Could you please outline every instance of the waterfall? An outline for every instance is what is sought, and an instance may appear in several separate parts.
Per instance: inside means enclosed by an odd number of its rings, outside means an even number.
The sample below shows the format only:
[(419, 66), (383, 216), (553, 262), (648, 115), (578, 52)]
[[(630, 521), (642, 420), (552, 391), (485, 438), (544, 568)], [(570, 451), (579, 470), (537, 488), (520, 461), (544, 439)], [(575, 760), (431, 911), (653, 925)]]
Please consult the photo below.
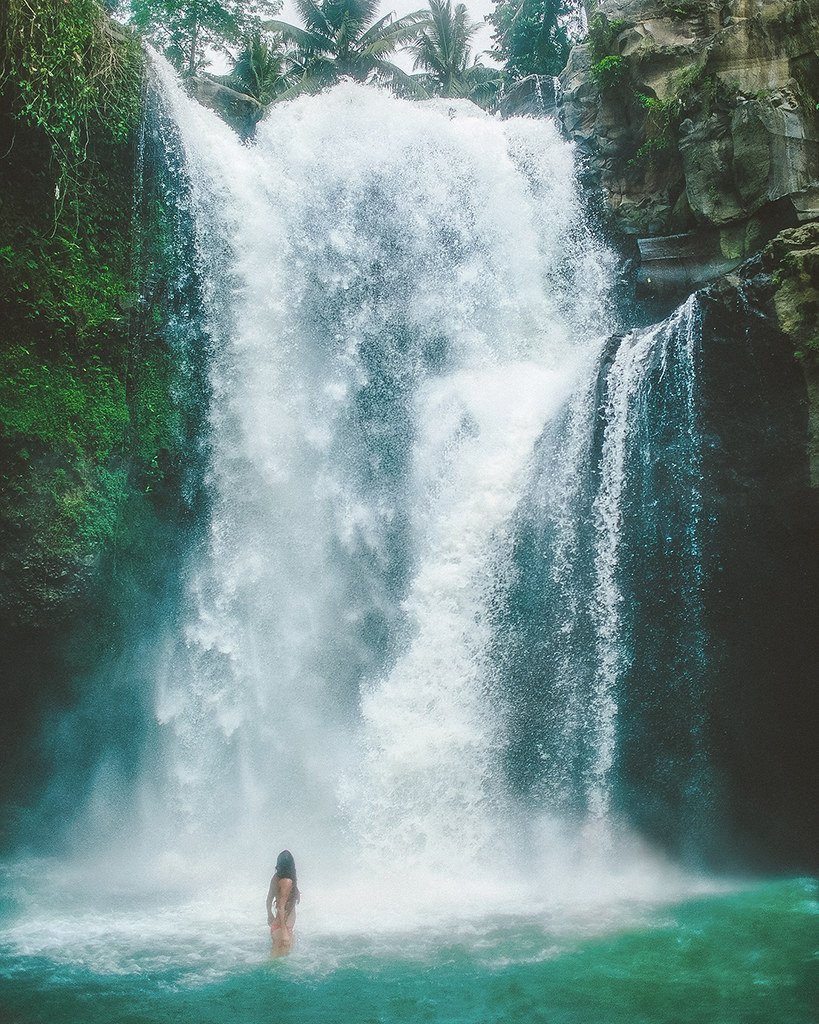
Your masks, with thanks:
[[(516, 553), (519, 571), (506, 600), (504, 632), (512, 638), (499, 653), (517, 710), (510, 751), (511, 773), (519, 789), (535, 794), (544, 807), (585, 820), (599, 841), (609, 844), (614, 802), (637, 818), (662, 786), (690, 829), (707, 806), (707, 753), (703, 739), (704, 691), (707, 684), (707, 643), (703, 604), (702, 445), (697, 398), (700, 322), (697, 301), (692, 296), (664, 322), (611, 339), (594, 370), (573, 395), (561, 415), (547, 427), (539, 445), (538, 464), (518, 514)], [(654, 775), (638, 793), (624, 793), (624, 764), (636, 758), (654, 762)], [(643, 724), (660, 707), (668, 708), (662, 722)], [(539, 632), (532, 643), (534, 619)]]
[[(661, 387), (666, 374), (682, 374), (680, 401), (674, 405), (674, 416), (682, 414), (683, 450), (685, 460), (674, 468), (690, 480), (683, 516), (691, 565), (686, 567), (692, 576), (685, 584), (686, 591), (695, 601), (685, 621), (689, 628), (700, 607), (697, 598), (701, 583), (699, 531), (702, 501), (699, 488), (700, 454), (694, 401), (696, 316), (695, 303), (692, 297), (667, 320), (649, 329), (631, 334), (622, 341), (606, 377), (603, 439), (599, 470), (600, 478), (592, 509), (596, 535), (594, 565), (595, 578), (592, 601), (597, 647), (598, 666), (592, 702), (597, 740), (590, 792), (590, 809), (597, 818), (608, 817), (609, 789), (608, 782), (615, 756), (618, 684), (631, 653), (623, 612), (621, 549), (626, 511), (625, 492), (629, 482), (627, 468), (630, 450), (640, 444), (643, 464), (647, 466), (656, 458), (657, 432), (649, 422), (645, 406), (651, 389)], [(651, 516), (651, 505), (643, 504), (643, 515)], [(695, 642), (692, 648), (698, 658), (701, 645)]]
[(492, 118), (465, 101), (408, 102), (353, 83), (271, 108), (250, 145), (184, 94), (167, 67), (157, 60), (158, 134), (181, 161), (178, 205), (192, 225), (190, 265), (201, 295), (197, 326), (208, 368), (209, 403), (204, 444), (208, 528), (187, 569), (184, 604), (160, 640), (155, 686), (156, 735), (147, 749), (138, 795), (144, 830), (154, 843), (256, 865), (284, 844), (308, 850), (314, 872), (333, 873), (341, 857), (362, 860), (371, 877), (422, 870), (476, 879), (490, 859), (520, 854), (520, 809), (609, 827), (620, 745), (619, 706), (629, 671), (632, 622), (625, 610), (630, 546), (624, 512), (638, 475), (632, 465), (647, 394), (683, 379), (689, 383), (669, 400), (684, 418), (686, 475), (691, 477), (685, 543), (690, 608), (697, 606), (700, 514), (696, 487), (695, 312), (686, 305), (666, 324), (627, 335), (612, 354), (607, 299), (613, 259), (587, 228), (575, 182), (573, 152), (550, 121)]

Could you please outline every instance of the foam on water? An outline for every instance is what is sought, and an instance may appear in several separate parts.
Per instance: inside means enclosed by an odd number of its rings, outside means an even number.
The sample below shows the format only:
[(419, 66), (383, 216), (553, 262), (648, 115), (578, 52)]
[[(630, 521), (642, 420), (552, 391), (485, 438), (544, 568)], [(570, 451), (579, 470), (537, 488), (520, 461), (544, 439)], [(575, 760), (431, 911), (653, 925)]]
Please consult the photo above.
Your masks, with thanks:
[[(638, 877), (634, 862), (601, 890), (598, 875), (573, 878), (576, 889), (563, 888), (552, 878), (539, 878), (540, 894), (504, 883), (490, 887), (468, 912), (440, 886), (438, 912), (411, 892), (396, 900), (396, 891), (382, 881), (351, 877), (344, 887), (315, 885), (305, 891), (297, 922), (297, 953), (291, 970), (310, 976), (348, 967), (367, 957), (393, 959), (434, 957), (436, 949), (457, 943), (479, 954), (489, 968), (563, 954), (581, 941), (639, 926), (656, 917), (657, 909), (692, 896), (716, 895), (738, 889), (735, 883), (697, 882), (668, 865), (643, 860)], [(57, 972), (88, 971), (100, 976), (141, 976), (170, 984), (201, 985), (264, 963), (269, 953), (269, 936), (263, 916), (264, 887), (228, 879), (206, 883), (193, 895), (166, 890), (146, 891), (140, 879), (111, 888), (90, 885), (88, 873), (46, 861), (28, 862), (23, 866), (5, 866), (3, 881), (6, 892), (15, 892), (20, 900), (15, 913), (7, 916), (0, 931), (0, 960), (21, 972), (46, 962)]]

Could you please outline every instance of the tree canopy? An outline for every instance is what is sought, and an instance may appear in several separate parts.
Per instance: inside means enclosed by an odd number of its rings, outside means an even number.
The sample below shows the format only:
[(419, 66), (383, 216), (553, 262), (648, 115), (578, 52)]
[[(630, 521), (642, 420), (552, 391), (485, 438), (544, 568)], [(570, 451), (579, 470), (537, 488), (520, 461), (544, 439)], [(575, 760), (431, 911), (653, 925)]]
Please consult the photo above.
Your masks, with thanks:
[(410, 77), (388, 59), (397, 49), (413, 39), (428, 18), (427, 12), (417, 11), (397, 19), (391, 12), (379, 18), (380, 0), (294, 0), (304, 23), (303, 27), (276, 20), (265, 21), (263, 27), (297, 48), (300, 54), (303, 71), (287, 95), (293, 95), (301, 91), (315, 91), (346, 76), (361, 81), (376, 79), (411, 90)]
[[(468, 4), (451, 0), (427, 0), (428, 6), (397, 18), (392, 12), (380, 15), (381, 0), (294, 0), (301, 24), (288, 23), (273, 16), (279, 13), (283, 0), (108, 0), (184, 74), (193, 75), (206, 68), (214, 51), (228, 54), (234, 63), (230, 75), (220, 80), (266, 103), (331, 86), (343, 78), (379, 82), (406, 96), (466, 97), (487, 108), (513, 110), (521, 106), (515, 95), (531, 81), (558, 74), (565, 65), (581, 7), (580, 0), (494, 0), (494, 9), (486, 19), (492, 27), (493, 55), (503, 68), (484, 67), (473, 53), (472, 41), (479, 26), (469, 17)], [(403, 49), (412, 56), (415, 71), (412, 75), (393, 62), (394, 53)]]
[(130, 12), (130, 22), (183, 73), (191, 75), (208, 66), (208, 51), (226, 52), (259, 31), (261, 20), (278, 12), (283, 0), (130, 0), (120, 5)]
[(298, 55), (278, 37), (267, 37), (260, 31), (256, 31), (248, 38), (235, 60), (227, 82), (232, 87), (255, 98), (266, 105), (285, 93), (293, 84), (298, 64)]
[(493, 27), (494, 55), (504, 66), (507, 74), (513, 81), (533, 75), (542, 76), (554, 76), (559, 74), (565, 66), (570, 48), (569, 26), (579, 7), (578, 0), (494, 0), (495, 8), (487, 19)]
[(414, 58), (414, 68), (423, 72), (419, 77), (425, 92), (448, 97), (466, 97), (488, 106), (494, 92), (501, 86), (501, 71), (484, 67), (473, 57), (471, 41), (480, 25), (470, 20), (466, 4), (458, 3), (453, 8), (451, 0), (429, 0), (429, 21), (421, 26), (418, 34), (408, 47)]

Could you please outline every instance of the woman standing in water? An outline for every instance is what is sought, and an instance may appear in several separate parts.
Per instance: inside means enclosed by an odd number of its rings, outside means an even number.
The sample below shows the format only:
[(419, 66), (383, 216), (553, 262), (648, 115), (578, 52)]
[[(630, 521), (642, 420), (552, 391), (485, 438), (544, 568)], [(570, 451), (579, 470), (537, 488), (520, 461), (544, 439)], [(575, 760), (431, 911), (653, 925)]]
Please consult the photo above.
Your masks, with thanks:
[[(295, 908), (300, 898), (297, 882), (296, 866), (292, 854), (287, 850), (283, 850), (278, 856), (274, 875), (271, 880), (266, 900), (267, 916), (271, 931), (272, 943), (271, 956), (276, 957), (288, 955), (291, 950), (293, 939), (293, 929), (295, 922)], [(272, 912), (275, 901), (275, 914)]]

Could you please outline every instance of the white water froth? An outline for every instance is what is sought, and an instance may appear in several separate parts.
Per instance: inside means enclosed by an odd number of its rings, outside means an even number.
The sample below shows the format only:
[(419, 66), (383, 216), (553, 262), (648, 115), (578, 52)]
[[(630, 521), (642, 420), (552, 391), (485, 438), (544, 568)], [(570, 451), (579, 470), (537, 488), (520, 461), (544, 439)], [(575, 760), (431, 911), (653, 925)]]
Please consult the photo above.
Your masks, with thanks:
[[(558, 879), (539, 878), (540, 891), (530, 890), (526, 902), (507, 902), (505, 891), (490, 887), (466, 914), (463, 906), (447, 905), (443, 913), (432, 913), (422, 900), (395, 902), (395, 889), (360, 900), (350, 897), (359, 885), (309, 887), (298, 911), (294, 955), (277, 967), (306, 979), (344, 968), (361, 969), (362, 962), (408, 958), (438, 960), (441, 948), (457, 945), (479, 954), (489, 970), (507, 963), (564, 955), (584, 941), (657, 923), (657, 909), (694, 896), (709, 896), (742, 888), (739, 882), (695, 881), (669, 866), (632, 856), (601, 888), (599, 875), (579, 873), (567, 887)], [(269, 933), (265, 926), (259, 886), (232, 878), (203, 885), (195, 893), (145, 892), (140, 879), (121, 880), (114, 890), (92, 883), (88, 874), (45, 861), (31, 861), (24, 865), (3, 865), (2, 885), (19, 900), (14, 916), (6, 916), (0, 928), (0, 957), (18, 973), (28, 962), (49, 964), (52, 977), (75, 978), (77, 969), (99, 976), (157, 977), (172, 987), (204, 985), (266, 963), (269, 957)]]
[[(672, 341), (680, 336), (685, 339), (680, 352), (675, 353), (686, 370), (688, 422), (685, 430), (693, 431), (693, 373), (694, 299), (690, 298), (666, 320), (650, 328), (631, 332), (622, 341), (607, 375), (604, 411), (605, 426), (600, 464), (600, 483), (593, 507), (596, 532), (594, 605), (593, 609), (598, 651), (593, 707), (596, 724), (596, 751), (590, 783), (589, 804), (592, 816), (605, 826), (609, 816), (609, 778), (616, 752), (618, 684), (624, 668), (623, 620), (622, 609), (624, 598), (619, 584), (621, 539), (623, 535), (624, 493), (627, 482), (626, 463), (633, 434), (639, 424), (641, 391), (646, 387), (646, 371), (653, 356), (659, 355), (663, 376)], [(696, 517), (701, 500), (696, 493), (691, 512)], [(697, 451), (691, 436), (691, 450)], [(699, 567), (699, 559), (694, 557), (694, 565)]]
[[(411, 103), (353, 84), (272, 108), (252, 145), (244, 145), (219, 119), (188, 98), (159, 60), (156, 71), (169, 115), (164, 131), (183, 150), (187, 185), (180, 197), (192, 214), (209, 352), (209, 535), (190, 568), (182, 620), (166, 637), (156, 685), (157, 740), (146, 757), (138, 803), (139, 856), (152, 878), (201, 879), (223, 871), (263, 886), (276, 850), (289, 845), (320, 900), (323, 921), (365, 928), (480, 914), (486, 900), (522, 914), (545, 887), (555, 895), (639, 891), (646, 851), (631, 846), (633, 871), (613, 870), (565, 824), (522, 814), (507, 792), (503, 769), (507, 707), (491, 654), (497, 602), (511, 576), (514, 518), (543, 429), (569, 402), (585, 406), (603, 334), (609, 258), (585, 230), (575, 188), (573, 153), (550, 122), (494, 119), (466, 102)], [(616, 657), (619, 443), (631, 391), (611, 386), (601, 495), (594, 511), (599, 535), (597, 603), (602, 664), (595, 704), (599, 755), (591, 809), (604, 818), (614, 739)], [(556, 485), (567, 524), (576, 442), (568, 447)], [(647, 332), (616, 374), (634, 375), (654, 336)], [(347, 893), (355, 884), (369, 895), (360, 923), (351, 920)], [(569, 526), (558, 573), (570, 572)]]

